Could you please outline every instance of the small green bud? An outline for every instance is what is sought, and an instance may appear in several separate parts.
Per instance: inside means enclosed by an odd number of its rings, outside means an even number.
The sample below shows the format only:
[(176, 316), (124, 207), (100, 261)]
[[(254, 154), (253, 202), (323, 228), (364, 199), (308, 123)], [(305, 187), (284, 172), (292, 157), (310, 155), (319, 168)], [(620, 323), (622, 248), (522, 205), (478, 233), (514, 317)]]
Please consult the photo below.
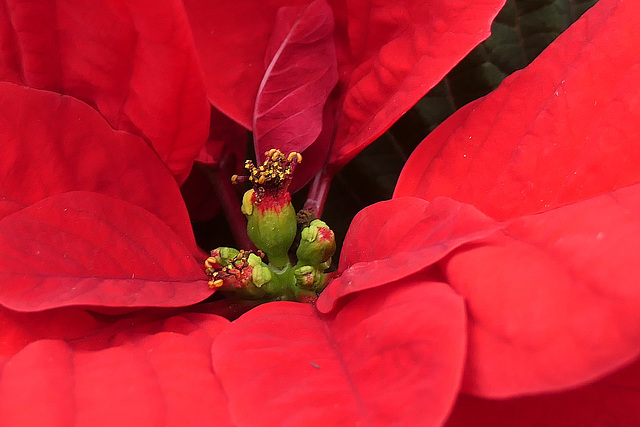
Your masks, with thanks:
[(336, 249), (335, 236), (332, 230), (322, 220), (316, 219), (310, 223), (310, 225), (302, 230), (300, 244), (296, 253), (299, 263), (310, 265), (318, 267), (322, 264), (330, 260)]
[(310, 265), (304, 265), (299, 267), (294, 270), (294, 275), (296, 279), (296, 283), (299, 287), (307, 289), (313, 288), (318, 278), (318, 271)]
[(262, 260), (260, 257), (252, 253), (248, 257), (248, 263), (252, 270), (252, 281), (255, 286), (259, 288), (270, 281), (271, 281), (272, 277), (271, 271), (268, 267)]
[(239, 253), (238, 249), (227, 247), (218, 247), (210, 252), (210, 256), (205, 261), (205, 272), (210, 275), (214, 271), (219, 270), (228, 265), (229, 265), (230, 261), (236, 257)]

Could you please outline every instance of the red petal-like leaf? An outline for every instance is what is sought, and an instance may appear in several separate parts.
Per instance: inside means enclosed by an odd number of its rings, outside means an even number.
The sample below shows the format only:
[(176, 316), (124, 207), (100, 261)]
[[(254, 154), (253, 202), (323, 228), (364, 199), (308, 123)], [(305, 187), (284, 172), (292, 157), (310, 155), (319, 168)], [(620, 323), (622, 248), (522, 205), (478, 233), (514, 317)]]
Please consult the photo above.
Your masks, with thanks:
[(332, 317), (321, 315), (310, 306), (296, 303), (271, 303), (260, 306), (245, 314), (218, 336), (213, 345), (213, 360), (214, 368), (230, 401), (231, 420), (240, 425), (391, 425), (438, 425), (447, 416), (458, 389), (465, 346), (465, 318), (463, 301), (444, 284), (425, 280), (402, 283), (393, 289), (387, 287), (370, 290), (359, 294)]
[(230, 425), (226, 401), (211, 367), (210, 345), (213, 339), (229, 322), (216, 316), (188, 314), (159, 322), (131, 327), (137, 320), (128, 318), (111, 327), (104, 333), (68, 342), (57, 339), (45, 339), (33, 342), (5, 362), (0, 370), (0, 425), (121, 425), (127, 426), (150, 425)]
[[(338, 132), (330, 160), (337, 167), (341, 166), (377, 137), (414, 104), (477, 44), (488, 36), (491, 22), (503, 4), (505, 0), (444, 0), (432, 1), (410, 0), (387, 2), (331, 0), (334, 15), (340, 91)], [(185, 0), (185, 4), (205, 73), (209, 98), (218, 108), (249, 129), (252, 123), (253, 107), (264, 72), (261, 67), (274, 26), (276, 13), (280, 7), (307, 5), (310, 1), (282, 0), (262, 1), (259, 8), (250, 3), (217, 1)]]
[(276, 18), (266, 54), (265, 65), (266, 70), (258, 91), (253, 118), (253, 126), (255, 149), (259, 162), (264, 161), (264, 153), (272, 148), (278, 148), (286, 154), (293, 151), (302, 152), (318, 138), (323, 126), (323, 109), (329, 95), (338, 80), (336, 56), (333, 34), (333, 15), (331, 9), (325, 0), (315, 0), (306, 7), (284, 7), (279, 9)]
[(480, 427), (491, 426), (536, 427), (540, 426), (563, 427), (570, 425), (589, 427), (614, 426), (631, 426), (640, 425), (640, 362), (634, 364), (615, 373), (595, 383), (567, 392), (505, 400), (490, 400), (461, 395), (446, 426), (451, 427)]
[(254, 2), (232, 2), (224, 0), (182, 0), (189, 20), (204, 73), (206, 87), (209, 100), (215, 107), (248, 129), (252, 129), (253, 115), (258, 89), (264, 75), (265, 54), (275, 22), (277, 10), (281, 7), (290, 6), (303, 6), (309, 4), (309, 0), (262, 0), (258, 8)]
[(24, 313), (12, 311), (0, 306), (0, 357), (11, 357), (27, 345), (32, 342), (40, 339), (54, 337), (65, 340), (72, 340), (85, 337), (94, 333), (101, 324), (86, 311), (74, 308), (69, 308), (32, 313)]
[(509, 222), (506, 229), (473, 246), (458, 249), (441, 265), (451, 286), (465, 298), (470, 319), (468, 360), (463, 387), (466, 392), (488, 397), (506, 397), (528, 393), (564, 390), (593, 380), (637, 358), (640, 353), (640, 290), (637, 284), (640, 273), (640, 255), (635, 247), (640, 231), (640, 183), (610, 193), (540, 214), (515, 219)]
[(129, 203), (96, 193), (82, 192), (70, 192), (48, 198), (3, 218), (0, 222), (0, 304), (13, 310), (34, 311), (69, 305), (88, 305), (114, 307), (183, 306), (201, 301), (211, 294), (201, 265), (185, 247), (178, 237), (159, 219), (145, 210)]
[(442, 0), (434, 1), (410, 0), (389, 2), (359, 1), (344, 2), (340, 0), (332, 0), (336, 17), (337, 39), (340, 82), (344, 88), (341, 116), (329, 161), (336, 167), (341, 167), (388, 128), (434, 86), (463, 58), (478, 44), (489, 36), (491, 23), (504, 3), (504, 0)]
[(320, 311), (326, 313), (332, 309), (339, 298), (352, 293), (379, 286), (401, 279), (419, 271), (437, 262), (459, 246), (478, 240), (491, 234), (502, 226), (468, 205), (464, 205), (449, 199), (439, 198), (430, 203), (416, 198), (401, 198), (375, 204), (366, 208), (355, 217), (348, 231), (342, 250), (339, 266), (340, 276), (332, 281), (318, 299), (317, 306)]
[(21, 203), (9, 200), (0, 200), (0, 220), (5, 216), (15, 212), (25, 207), (26, 206)]
[(0, 39), (4, 40), (0, 53), (0, 79), (73, 96), (94, 106), (114, 128), (144, 136), (179, 180), (184, 179), (207, 137), (209, 112), (203, 80), (192, 37), (182, 4), (179, 0), (124, 2), (85, 0), (81, 1), (51, 0), (32, 2), (5, 0), (0, 6)]
[(171, 227), (193, 252), (196, 247), (192, 230), (179, 190), (172, 176), (156, 155), (141, 138), (124, 132), (114, 131), (96, 111), (78, 100), (46, 91), (37, 90), (0, 82), (0, 142), (2, 149), (0, 160), (0, 195), (19, 204), (28, 205), (55, 194), (76, 190), (83, 190), (100, 193), (138, 205), (155, 214)]
[(545, 210), (638, 182), (640, 178), (640, 145), (636, 142), (640, 129), (640, 48), (640, 2), (601, 0), (536, 59), (529, 67), (505, 80), (498, 89), (486, 97), (462, 109), (425, 139), (406, 164), (397, 186), (395, 196), (417, 196), (428, 200), (443, 195), (471, 204), (499, 220)]

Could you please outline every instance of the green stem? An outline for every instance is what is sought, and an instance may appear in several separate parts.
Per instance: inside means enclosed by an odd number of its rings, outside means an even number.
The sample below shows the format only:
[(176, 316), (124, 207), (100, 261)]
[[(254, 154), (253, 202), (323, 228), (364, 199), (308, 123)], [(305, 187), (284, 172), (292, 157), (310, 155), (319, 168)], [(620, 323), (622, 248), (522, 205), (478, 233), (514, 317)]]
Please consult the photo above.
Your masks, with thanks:
[(274, 297), (279, 298), (282, 300), (295, 300), (294, 288), (296, 284), (296, 280), (294, 274), (294, 270), (290, 263), (287, 261), (286, 265), (282, 268), (277, 268), (270, 262), (269, 266), (270, 266), (273, 276), (271, 281), (266, 285), (268, 294)]
[(289, 261), (288, 254), (275, 255), (272, 253), (267, 253), (269, 261), (269, 265), (278, 270), (282, 270), (288, 267), (291, 267)]

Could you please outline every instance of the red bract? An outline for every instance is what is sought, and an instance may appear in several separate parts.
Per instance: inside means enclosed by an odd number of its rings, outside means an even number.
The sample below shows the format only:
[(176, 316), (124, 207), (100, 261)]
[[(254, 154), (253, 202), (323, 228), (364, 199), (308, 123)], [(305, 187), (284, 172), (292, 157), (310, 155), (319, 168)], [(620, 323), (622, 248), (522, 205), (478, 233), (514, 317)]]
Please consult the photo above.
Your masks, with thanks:
[(321, 312), (330, 312), (338, 298), (356, 292), (384, 285), (409, 276), (435, 263), (459, 246), (484, 238), (502, 227), (470, 206), (457, 203), (448, 199), (440, 198), (430, 204), (418, 198), (401, 198), (386, 202), (381, 202), (362, 211), (353, 220), (344, 243), (338, 271), (339, 277), (333, 280), (318, 299), (317, 306)]
[(285, 153), (294, 152), (302, 152), (316, 140), (322, 130), (324, 105), (338, 78), (333, 33), (333, 14), (328, 4), (322, 0), (315, 0), (307, 7), (284, 7), (279, 9), (276, 18), (266, 53), (265, 73), (258, 90), (253, 117), (253, 128), (256, 154), (259, 162), (264, 161), (264, 153), (276, 146)]
[(3, 42), (0, 51), (0, 80), (7, 81), (66, 94), (82, 100), (96, 108), (115, 129), (125, 130), (144, 137), (179, 181), (183, 181), (190, 170), (192, 162), (206, 140), (208, 128), (209, 110), (190, 30), (180, 0), (124, 2), (48, 0), (36, 3), (5, 0), (0, 6), (0, 38)]
[(0, 223), (0, 397), (0, 425), (67, 425), (71, 424), (104, 425), (186, 424), (193, 425), (230, 425), (225, 397), (211, 367), (211, 346), (213, 339), (229, 322), (213, 314), (183, 314), (170, 317), (175, 311), (139, 311), (122, 318), (94, 314), (73, 306), (90, 306), (91, 310), (123, 312), (146, 306), (170, 307), (192, 304), (211, 295), (175, 179), (153, 151), (140, 137), (111, 129), (98, 112), (74, 98), (0, 82), (0, 130), (4, 154), (0, 159), (0, 192), (3, 196)]
[[(0, 308), (0, 325), (4, 326), (0, 360), (2, 374), (0, 378), (0, 422), (4, 425), (111, 425), (115, 423), (126, 426), (155, 425), (230, 425), (225, 396), (211, 368), (210, 349), (214, 337), (227, 326), (228, 321), (215, 315), (188, 313), (164, 319), (157, 315), (138, 316), (114, 322), (96, 319), (85, 312), (69, 309), (24, 315)], [(15, 334), (7, 336), (6, 327), (11, 327)]]
[[(467, 302), (469, 317), (469, 345), (463, 391), (482, 397), (503, 398), (535, 393), (565, 391), (556, 397), (567, 405), (564, 413), (551, 396), (502, 402), (462, 398), (452, 420), (472, 419), (464, 411), (493, 418), (502, 409), (506, 410), (504, 422), (514, 421), (513, 410), (536, 411), (570, 417), (570, 408), (580, 413), (596, 393), (605, 402), (621, 399), (607, 407), (611, 417), (623, 424), (637, 424), (637, 410), (625, 411), (630, 402), (610, 385), (620, 381), (621, 376), (597, 380), (626, 364), (637, 362), (640, 349), (637, 338), (640, 333), (640, 292), (637, 286), (640, 260), (633, 244), (640, 235), (640, 174), (636, 166), (640, 158), (637, 141), (640, 119), (640, 36), (636, 23), (640, 16), (640, 4), (602, 0), (524, 70), (509, 78), (492, 94), (462, 109), (427, 138), (407, 162), (394, 196), (416, 196), (436, 202), (441, 195), (472, 204), (485, 213), (505, 222), (505, 228), (471, 245), (460, 247), (439, 263), (446, 280)], [(637, 368), (628, 368), (622, 383), (638, 394)], [(603, 416), (582, 419), (597, 424)]]
[(180, 202), (180, 194), (175, 182), (152, 150), (140, 138), (125, 132), (114, 131), (97, 112), (78, 100), (46, 91), (31, 89), (7, 83), (0, 83), (0, 112), (0, 133), (3, 139), (3, 154), (0, 158), (0, 188), (4, 203), (13, 202), (25, 207), (48, 197), (70, 191), (91, 191), (138, 205), (157, 216), (170, 227), (189, 249), (196, 249), (188, 217), (183, 209), (176, 209), (175, 204)]
[[(465, 348), (463, 301), (445, 285), (422, 275), (395, 287), (378, 288), (360, 293), (332, 315), (322, 315), (311, 306), (283, 302), (269, 303), (258, 307), (237, 320), (218, 337), (213, 346), (213, 365), (230, 400), (232, 419), (240, 425), (351, 425), (359, 423), (374, 425), (438, 425), (446, 418), (457, 390)], [(257, 401), (261, 410), (255, 410)]]
[[(196, 257), (198, 253), (177, 186), (165, 167), (141, 138), (112, 130), (96, 111), (72, 98), (1, 82), (0, 110), (3, 118), (0, 122), (4, 153), (0, 162), (0, 190), (5, 199), (13, 202), (11, 210), (0, 219), (0, 245), (3, 249), (0, 261), (0, 304), (16, 310), (31, 311), (69, 305), (90, 305), (115, 307), (177, 306), (200, 302), (211, 293), (200, 281), (206, 278)], [(16, 202), (28, 206), (21, 209), (14, 208)]]
[[(339, 168), (382, 133), (432, 87), (477, 44), (488, 36), (489, 25), (503, 3), (499, 0), (481, 2), (464, 0), (420, 1), (407, 0), (400, 2), (358, 2), (330, 1), (335, 19), (334, 37), (338, 59), (338, 75), (336, 129), (329, 160), (332, 170)], [(305, 6), (311, 2), (274, 0), (263, 2), (257, 7), (251, 3), (208, 2), (197, 0), (186, 0), (185, 4), (203, 66), (209, 99), (218, 108), (249, 129), (252, 125), (256, 100), (265, 69), (264, 64), (269, 38), (273, 32), (278, 9), (287, 6)], [(299, 105), (298, 110), (304, 111), (309, 105)]]
[(430, 135), (413, 154), (405, 166), (395, 191), (395, 196), (417, 196), (430, 200), (438, 196), (448, 196), (467, 203), (500, 220), (545, 210), (584, 199), (638, 182), (640, 171), (636, 166), (640, 161), (640, 145), (635, 142), (640, 131), (638, 89), (640, 70), (638, 66), (638, 31), (632, 18), (638, 16), (638, 9), (634, 2), (603, 1), (564, 33), (527, 68), (508, 77), (499, 88), (490, 95), (463, 108)]
[(517, 398), (499, 401), (490, 401), (461, 394), (452, 415), (446, 425), (450, 427), (480, 427), (489, 425), (534, 427), (539, 426), (564, 427), (568, 425), (595, 426), (635, 426), (640, 418), (640, 408), (638, 404), (638, 391), (640, 387), (640, 363), (636, 362), (632, 365), (591, 384), (567, 392)]

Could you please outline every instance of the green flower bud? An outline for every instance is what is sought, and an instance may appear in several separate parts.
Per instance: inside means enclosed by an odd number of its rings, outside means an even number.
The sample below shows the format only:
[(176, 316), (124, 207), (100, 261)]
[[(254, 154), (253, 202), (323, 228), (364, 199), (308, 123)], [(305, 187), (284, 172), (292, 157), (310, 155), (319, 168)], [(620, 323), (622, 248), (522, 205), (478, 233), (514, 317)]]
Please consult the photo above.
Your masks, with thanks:
[(320, 267), (323, 263), (327, 264), (336, 249), (335, 236), (332, 230), (322, 220), (314, 219), (310, 225), (302, 230), (300, 243), (296, 253), (299, 263)]
[(253, 184), (253, 189), (245, 193), (241, 208), (248, 220), (247, 229), (249, 237), (257, 247), (268, 255), (270, 263), (278, 268), (282, 268), (289, 264), (288, 251), (294, 241), (297, 229), (296, 213), (290, 201), (291, 199), (288, 189), (295, 166), (302, 160), (299, 153), (291, 153), (287, 156), (278, 150), (274, 149), (265, 153), (266, 159), (262, 166), (255, 167), (251, 161), (246, 161), (245, 168), (250, 172), (249, 179)]
[(210, 252), (210, 256), (205, 262), (205, 266), (208, 270), (208, 268), (219, 269), (229, 264), (230, 260), (237, 256), (239, 252), (237, 249), (228, 247), (218, 247)]
[[(262, 298), (266, 295), (265, 291), (259, 289), (264, 285), (269, 283), (272, 277), (272, 273), (268, 266), (263, 262), (261, 257), (265, 255), (259, 251), (258, 254), (243, 250), (239, 251), (231, 248), (226, 248), (230, 251), (219, 251), (226, 254), (237, 253), (234, 257), (223, 261), (226, 265), (222, 266), (218, 265), (207, 267), (206, 272), (210, 277), (209, 286), (213, 289), (218, 289), (222, 291), (235, 293), (238, 297), (251, 299)], [(216, 249), (207, 261), (211, 265), (211, 259), (215, 260), (219, 255)]]
[[(274, 200), (267, 196), (262, 198), (260, 203), (256, 204), (254, 190), (249, 190), (245, 195), (243, 202), (243, 211), (247, 218), (247, 230), (249, 238), (253, 241), (256, 246), (267, 254), (270, 263), (280, 268), (284, 267), (289, 261), (288, 256), (288, 251), (294, 241), (297, 229), (296, 214), (294, 209), (289, 200), (282, 204), (283, 200)], [(251, 204), (246, 202), (251, 199)]]
[(304, 265), (299, 267), (294, 270), (294, 275), (296, 279), (296, 285), (302, 288), (308, 289), (312, 289), (318, 278), (318, 271), (310, 265)]
[(252, 270), (252, 281), (255, 286), (259, 288), (265, 284), (271, 281), (272, 277), (271, 271), (266, 264), (262, 262), (262, 259), (258, 256), (252, 253), (248, 257), (248, 263)]

